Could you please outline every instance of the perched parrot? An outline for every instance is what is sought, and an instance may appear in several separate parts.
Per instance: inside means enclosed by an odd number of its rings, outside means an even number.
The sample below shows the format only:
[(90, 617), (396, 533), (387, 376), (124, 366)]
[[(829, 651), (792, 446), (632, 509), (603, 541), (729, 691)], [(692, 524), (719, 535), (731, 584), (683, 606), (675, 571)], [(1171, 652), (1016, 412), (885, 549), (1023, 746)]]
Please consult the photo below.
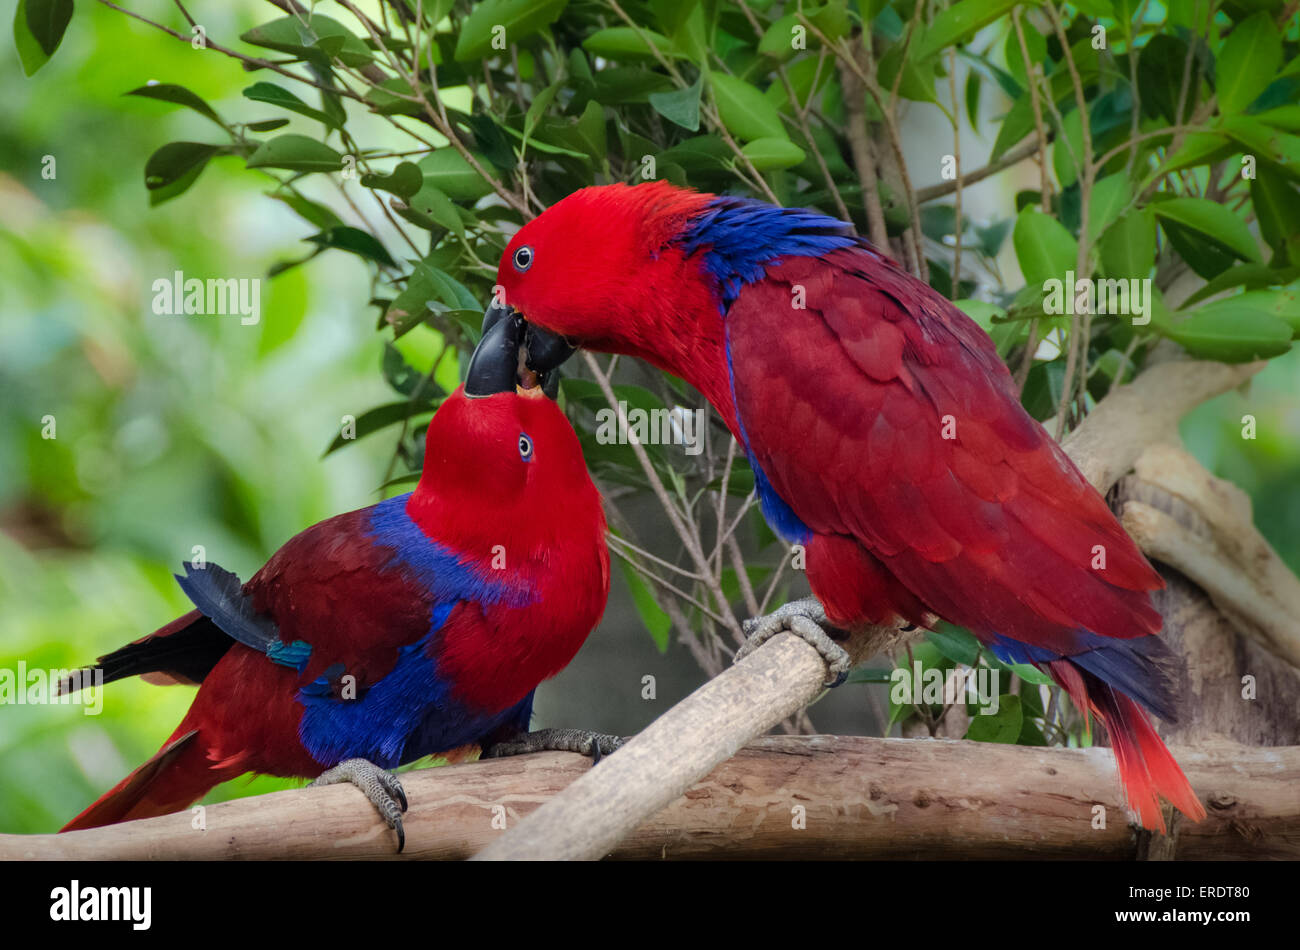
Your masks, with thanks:
[(985, 332), (951, 303), (852, 232), (844, 222), (813, 211), (775, 207), (749, 199), (696, 192), (658, 183), (591, 187), (575, 192), (523, 226), (505, 249), (485, 327), (524, 316), (524, 383), (552, 370), (578, 347), (639, 357), (688, 381), (708, 398), (749, 457), (762, 510), (776, 533), (805, 547), (807, 576), (815, 600), (795, 602), (755, 625), (758, 641), (787, 628), (817, 646), (842, 680), (850, 659), (822, 627), (853, 631), (889, 623), (933, 624), (932, 614), (967, 628), (999, 659), (1038, 666), (1064, 688), (1081, 710), (1095, 712), (1109, 732), (1129, 802), (1145, 827), (1164, 829), (1158, 794), (1196, 820), (1205, 816), (1203, 807), (1141, 707), (1173, 720), (1168, 648), (1156, 637), (1162, 622), (1148, 595), (1164, 583), (1057, 443), (1023, 410), (1010, 375)]
[[(603, 613), (610, 581), (604, 515), (575, 434), (559, 408), (537, 388), (522, 393), (515, 388), (518, 323), (498, 325), (472, 362), (466, 384), (443, 403), (428, 427), (422, 476), (413, 492), (315, 524), (287, 542), (247, 583), (211, 564), (176, 578), (198, 609), (97, 661), (106, 682), (141, 673), (151, 682), (201, 684), (188, 713), (157, 754), (65, 826), (68, 831), (182, 810), (219, 783), (248, 772), (316, 778), (318, 785), (350, 780), (365, 792), (404, 844), (400, 813), (407, 804), (399, 782), (386, 770), (422, 757), (517, 740), (527, 732), (537, 685), (567, 666)], [(530, 733), (531, 747), (610, 752), (618, 740), (572, 729)]]

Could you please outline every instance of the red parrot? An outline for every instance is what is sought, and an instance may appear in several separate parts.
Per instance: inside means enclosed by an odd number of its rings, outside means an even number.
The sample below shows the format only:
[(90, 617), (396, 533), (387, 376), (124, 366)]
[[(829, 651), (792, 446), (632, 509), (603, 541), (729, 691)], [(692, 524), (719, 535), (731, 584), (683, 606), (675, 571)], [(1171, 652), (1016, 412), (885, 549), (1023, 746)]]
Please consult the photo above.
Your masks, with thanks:
[(824, 622), (846, 631), (901, 620), (925, 627), (931, 614), (966, 627), (1001, 660), (1035, 664), (1064, 688), (1081, 710), (1094, 712), (1109, 730), (1127, 797), (1145, 827), (1164, 829), (1159, 794), (1195, 820), (1206, 812), (1142, 708), (1172, 721), (1167, 647), (1156, 637), (1162, 622), (1148, 595), (1164, 583), (1056, 442), (1023, 410), (1011, 377), (986, 332), (943, 297), (853, 233), (844, 222), (813, 211), (774, 207), (754, 200), (695, 192), (659, 183), (583, 188), (520, 228), (504, 252), (485, 326), (522, 315), (529, 325), (523, 341), (527, 368), (549, 372), (578, 347), (636, 356), (686, 380), (707, 396), (748, 456), (764, 515), (779, 535), (806, 548), (807, 577), (816, 601), (793, 603), (758, 625), (761, 638), (787, 628), (813, 642), (843, 679), (849, 657), (818, 626)]
[[(211, 563), (177, 578), (198, 609), (99, 660), (105, 682), (142, 673), (152, 682), (201, 684), (190, 710), (156, 755), (69, 823), (65, 831), (183, 810), (217, 784), (249, 772), (353, 782), (365, 792), (404, 843), (400, 814), (407, 804), (401, 786), (386, 769), (426, 756), (515, 740), (528, 729), (535, 687), (567, 665), (602, 616), (610, 582), (604, 515), (575, 434), (561, 411), (541, 390), (515, 391), (518, 322), (504, 321), (489, 334), (470, 367), (468, 382), (441, 405), (428, 427), (422, 476), (413, 492), (315, 524), (287, 542), (246, 584)], [(524, 738), (527, 747), (611, 752), (619, 740), (570, 730), (544, 730)]]

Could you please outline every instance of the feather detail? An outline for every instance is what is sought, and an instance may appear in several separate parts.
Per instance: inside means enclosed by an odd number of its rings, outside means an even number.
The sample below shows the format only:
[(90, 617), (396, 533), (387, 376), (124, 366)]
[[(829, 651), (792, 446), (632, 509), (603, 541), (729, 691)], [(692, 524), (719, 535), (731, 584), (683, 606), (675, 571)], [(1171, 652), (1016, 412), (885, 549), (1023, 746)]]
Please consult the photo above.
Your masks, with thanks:
[(185, 576), (174, 575), (178, 584), (203, 615), (234, 640), (260, 652), (270, 654), (277, 646), (282, 647), (278, 628), (271, 618), (257, 611), (238, 576), (210, 561), (202, 568), (196, 568), (189, 562), (184, 563)]

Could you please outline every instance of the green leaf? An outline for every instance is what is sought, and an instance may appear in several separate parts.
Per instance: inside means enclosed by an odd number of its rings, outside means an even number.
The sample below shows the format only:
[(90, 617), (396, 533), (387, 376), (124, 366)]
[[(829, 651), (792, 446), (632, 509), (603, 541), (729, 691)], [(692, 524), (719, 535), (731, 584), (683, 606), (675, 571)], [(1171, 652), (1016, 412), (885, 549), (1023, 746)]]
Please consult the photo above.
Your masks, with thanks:
[(603, 105), (618, 105), (648, 101), (648, 96), (654, 92), (674, 90), (675, 85), (670, 77), (639, 67), (622, 66), (602, 69), (596, 73), (594, 98)]
[(1292, 135), (1266, 125), (1253, 117), (1238, 116), (1225, 119), (1222, 125), (1231, 137), (1244, 147), (1245, 151), (1274, 164), (1291, 178), (1300, 178), (1300, 136)]
[(525, 142), (535, 129), (537, 124), (555, 96), (559, 88), (559, 81), (550, 84), (534, 97), (528, 106), (525, 116), (523, 134)]
[(1268, 13), (1260, 11), (1237, 24), (1224, 43), (1216, 62), (1215, 77), (1219, 109), (1222, 114), (1231, 115), (1241, 112), (1254, 101), (1275, 78), (1282, 61), (1282, 35)]
[(1242, 287), (1251, 290), (1287, 283), (1300, 277), (1300, 267), (1293, 266), (1281, 271), (1276, 270), (1262, 263), (1250, 262), (1236, 264), (1209, 281), (1184, 301), (1184, 307), (1190, 307), (1202, 301), (1237, 287)]
[(1178, 343), (1193, 356), (1230, 363), (1245, 362), (1276, 356), (1290, 349), (1293, 331), (1288, 323), (1274, 315), (1239, 303), (1235, 298), (1208, 305), (1180, 320), (1176, 314), (1170, 321), (1155, 321), (1153, 325), (1164, 335)]
[(373, 408), (356, 417), (354, 437), (350, 439), (344, 438), (342, 433), (335, 437), (321, 457), (328, 456), (345, 445), (422, 413), (432, 411), (432, 404), (426, 400), (402, 400)]
[(144, 172), (146, 188), (150, 191), (150, 205), (155, 206), (184, 192), (196, 180), (210, 159), (217, 155), (229, 153), (229, 146), (189, 142), (174, 142), (163, 146), (154, 152), (146, 162)]
[(999, 661), (995, 661), (995, 665), (1004, 667), (1026, 682), (1035, 685), (1055, 685), (1050, 676), (1030, 664), (1003, 664)]
[(26, 0), (18, 0), (13, 21), (13, 31), (15, 46), (25, 75), (30, 77), (46, 63), (50, 58), (44, 51), (27, 24)]
[[(797, 14), (791, 13), (774, 20), (761, 37), (757, 47), (757, 52), (783, 62), (792, 58), (796, 52), (794, 46), (795, 28), (801, 25)], [(806, 27), (802, 32), (807, 33)]]
[[(391, 77), (368, 89), (364, 95), (364, 101), (371, 111), (380, 115), (404, 115), (418, 117), (424, 116), (423, 107), (419, 102), (413, 102), (409, 97), (415, 95), (409, 83), (398, 77)], [(337, 115), (331, 114), (331, 118), (341, 125), (346, 119), (346, 113), (339, 109)], [(427, 86), (422, 86), (423, 90), (428, 97), (431, 89)]]
[(548, 26), (556, 20), (566, 5), (567, 0), (486, 0), (473, 6), (469, 16), (462, 23), (453, 58), (459, 62), (493, 56)]
[(972, 668), (983, 651), (978, 640), (967, 630), (945, 621), (941, 621), (934, 630), (927, 631), (926, 638), (942, 654), (955, 662)]
[(418, 166), (408, 161), (401, 161), (388, 176), (372, 174), (361, 176), (361, 183), (364, 187), (385, 190), (408, 201), (421, 189), (423, 182), (423, 174)]
[(671, 629), (671, 617), (659, 607), (647, 582), (626, 561), (622, 561), (622, 569), (635, 607), (643, 623), (661, 653), (667, 651)]
[[(1007, 71), (1017, 82), (1021, 90), (1027, 90), (1029, 85), (1025, 65), (1025, 55), (1021, 48), (1018, 35), (1013, 28), (1008, 30), (1003, 48)], [(1031, 63), (1049, 63), (1048, 57), (1046, 36), (1038, 30), (1028, 28), (1024, 29), (1025, 45)]]
[(1132, 195), (1131, 185), (1127, 175), (1121, 172), (1102, 178), (1094, 183), (1089, 204), (1088, 241), (1089, 246), (1095, 246), (1098, 239), (1118, 218), (1119, 214), (1127, 205)]
[(1053, 169), (1061, 186), (1067, 188), (1075, 183), (1079, 174), (1076, 158), (1083, 158), (1082, 113), (1077, 108), (1068, 112), (1062, 117), (1060, 129), (1052, 145), (1052, 153)]
[(370, 64), (373, 59), (372, 53), (362, 40), (340, 22), (322, 14), (306, 11), (300, 14), (283, 17), (258, 26), (241, 35), (244, 42), (285, 53), (310, 61), (319, 68), (327, 68), (330, 60), (335, 59), (347, 66), (358, 67)]
[(288, 125), (290, 121), (288, 118), (275, 118), (277, 119), (260, 120), (247, 123), (245, 127), (250, 131), (257, 132), (264, 132), (276, 130), (284, 127)]
[[(937, 103), (934, 87), (935, 79), (933, 61), (920, 61), (913, 55), (908, 55), (904, 59), (904, 48), (900, 45), (895, 45), (882, 56), (879, 62), (877, 73), (879, 83), (885, 90), (892, 90), (897, 80), (900, 97), (915, 101)], [(900, 67), (902, 71), (901, 81), (897, 79)]]
[(980, 113), (983, 77), (977, 70), (972, 69), (968, 72), (964, 92), (964, 100), (968, 119), (972, 127), (980, 127)]
[(305, 220), (322, 230), (328, 229), (342, 224), (342, 220), (331, 210), (327, 207), (291, 192), (271, 192), (269, 196), (284, 203)]
[(1002, 120), (990, 157), (990, 161), (996, 161), (1034, 130), (1034, 122), (1031, 97), (1026, 91), (1016, 99)]
[(800, 164), (806, 157), (804, 150), (785, 138), (760, 138), (750, 142), (742, 148), (742, 152), (758, 171), (791, 167)]
[(611, 27), (594, 32), (582, 42), (582, 48), (590, 54), (616, 60), (626, 58), (655, 58), (651, 46), (666, 58), (680, 58), (684, 55), (667, 36), (645, 28), (637, 30), (630, 27)]
[(188, 107), (224, 127), (224, 123), (208, 103), (196, 94), (180, 85), (159, 83), (150, 83), (130, 91), (124, 95), (139, 96)]
[(444, 192), (426, 181), (415, 195), (401, 205), (395, 207), (399, 214), (418, 226), (431, 231), (440, 226), (459, 235), (464, 236), (464, 225), (458, 208)]
[(892, 680), (892, 670), (880, 668), (854, 668), (845, 681), (845, 684), (890, 684)]
[[(474, 201), (492, 192), (491, 186), (467, 161), (455, 148), (448, 146), (437, 150), (423, 157), (418, 163), (423, 173), (425, 183), (436, 187), (446, 195), (454, 199)], [(476, 156), (481, 165), (487, 160), (481, 156)]]
[(385, 312), (384, 321), (394, 329), (394, 339), (398, 339), (423, 322), (435, 312), (432, 306), (434, 289), (428, 277), (417, 272), (413, 272), (405, 289), (394, 299)]
[(594, 100), (589, 100), (576, 124), (576, 129), (579, 138), (593, 157), (603, 161), (607, 153), (607, 130), (604, 109)]
[(917, 61), (921, 61), (951, 45), (967, 40), (982, 28), (1010, 12), (1013, 7), (1020, 5), (1028, 7), (1038, 5), (1038, 0), (961, 0), (942, 11), (930, 24), (920, 38), (919, 43), (913, 43), (913, 55)]
[(973, 741), (1014, 744), (1020, 736), (1024, 719), (1020, 697), (1010, 693), (1001, 695), (998, 699), (998, 710), (995, 714), (987, 715), (978, 712), (972, 716), (965, 739)]
[(1187, 168), (1218, 161), (1226, 151), (1231, 151), (1231, 144), (1217, 131), (1190, 133), (1177, 150), (1164, 161), (1157, 173), (1157, 177)]
[(1266, 290), (1250, 290), (1227, 300), (1215, 302), (1211, 307), (1230, 306), (1235, 310), (1250, 310), (1274, 316), (1286, 322), (1291, 328), (1294, 336), (1300, 337), (1300, 282), (1286, 287)]
[(251, 100), (271, 104), (321, 122), (331, 128), (340, 128), (334, 117), (309, 105), (289, 90), (271, 82), (261, 81), (243, 90), (243, 96)]
[(697, 132), (700, 124), (700, 102), (703, 85), (703, 73), (691, 86), (669, 92), (659, 92), (651, 93), (648, 98), (650, 105), (662, 116), (680, 127)]
[(1259, 167), (1257, 171), (1257, 177), (1250, 184), (1251, 199), (1262, 236), (1283, 263), (1289, 261), (1293, 265), (1300, 265), (1300, 193), (1279, 173), (1268, 167)]
[[(1300, 131), (1300, 104), (1291, 104), (1277, 107), (1260, 112), (1254, 115), (1255, 119), (1268, 125), (1291, 132)], [(1294, 61), (1300, 64), (1300, 56)]]
[(721, 73), (714, 73), (711, 80), (720, 118), (729, 132), (745, 141), (763, 138), (788, 138), (777, 109), (756, 87), (736, 77)]
[(1225, 206), (1207, 199), (1192, 197), (1182, 197), (1154, 203), (1151, 207), (1162, 221), (1170, 221), (1196, 232), (1215, 244), (1244, 260), (1260, 260), (1260, 253), (1255, 241), (1244, 222)]
[(830, 0), (818, 7), (804, 9), (804, 16), (823, 34), (833, 43), (847, 35), (853, 26), (848, 13), (847, 0)]
[(19, 12), (24, 12), (27, 27), (47, 60), (56, 51), (61, 42), (73, 12), (73, 0), (26, 0), (19, 5)]
[(380, 242), (370, 234), (357, 228), (345, 225), (332, 228), (303, 239), (324, 247), (340, 249), (387, 266), (395, 266), (395, 262)]
[[(550, 154), (565, 155), (587, 161), (592, 157), (586, 152), (553, 144), (544, 140), (540, 137), (528, 140), (527, 147)], [(524, 133), (512, 127), (506, 126), (503, 131), (518, 139), (522, 144), (525, 140)], [(554, 138), (556, 131), (567, 132), (568, 130), (559, 130), (552, 128), (548, 125), (543, 133)]]
[(321, 141), (297, 134), (285, 134), (261, 144), (245, 164), (250, 168), (265, 167), (307, 172), (334, 171), (342, 168), (342, 155)]
[(436, 313), (457, 319), (466, 314), (472, 323), (471, 339), (477, 343), (477, 328), (482, 319), (482, 308), (466, 288), (447, 273), (426, 260), (415, 266), (402, 293), (391, 302), (384, 316), (384, 322), (393, 328), (395, 340)]
[(1013, 243), (1027, 286), (1040, 285), (1051, 279), (1064, 280), (1066, 271), (1075, 268), (1078, 250), (1076, 239), (1056, 219), (1039, 211), (1027, 208), (1018, 216), (1013, 232)]
[(1151, 207), (1133, 210), (1117, 220), (1102, 238), (1099, 247), (1103, 270), (1109, 277), (1140, 279), (1148, 277), (1154, 264), (1156, 240), (1155, 218)]

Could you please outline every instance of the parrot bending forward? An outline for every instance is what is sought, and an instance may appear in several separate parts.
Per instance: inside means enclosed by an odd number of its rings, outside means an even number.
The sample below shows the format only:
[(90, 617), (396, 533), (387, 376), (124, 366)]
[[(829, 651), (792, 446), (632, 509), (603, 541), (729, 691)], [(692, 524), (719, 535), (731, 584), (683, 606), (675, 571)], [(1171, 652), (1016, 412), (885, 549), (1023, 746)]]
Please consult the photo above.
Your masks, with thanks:
[(1064, 452), (1022, 408), (1012, 379), (986, 332), (943, 297), (854, 234), (846, 223), (810, 210), (784, 209), (748, 199), (696, 192), (658, 183), (588, 187), (565, 198), (520, 229), (505, 250), (485, 327), (523, 316), (525, 370), (548, 373), (578, 347), (637, 356), (690, 382), (710, 400), (749, 457), (763, 513), (780, 536), (805, 546), (807, 577), (815, 599), (796, 602), (757, 622), (748, 647), (786, 628), (818, 647), (841, 682), (851, 661), (821, 626), (852, 630), (903, 622), (928, 627), (933, 614), (970, 629), (997, 658), (1046, 670), (1085, 714), (1090, 708), (1108, 728), (1129, 802), (1145, 827), (1164, 829), (1158, 794), (1198, 821), (1206, 812), (1141, 707), (1173, 720), (1167, 648), (1156, 636), (1162, 622), (1148, 595), (1164, 583)]
[[(65, 827), (80, 829), (183, 810), (217, 784), (248, 772), (317, 778), (317, 785), (350, 780), (365, 792), (404, 844), (400, 813), (407, 804), (399, 782), (385, 770), (425, 756), (515, 740), (528, 729), (536, 685), (565, 668), (602, 615), (608, 594), (609, 565), (601, 500), (587, 472), (577, 437), (558, 407), (538, 389), (518, 393), (515, 386), (519, 324), (506, 322), (474, 357), (466, 384), (442, 404), (428, 427), (422, 476), (414, 492), (321, 522), (292, 538), (241, 589), (237, 577), (211, 564), (177, 579), (199, 609), (98, 661), (107, 681), (142, 673), (152, 682), (202, 684), (186, 716), (159, 752)], [(527, 735), (526, 750), (613, 751), (621, 740), (572, 730), (545, 730)]]

